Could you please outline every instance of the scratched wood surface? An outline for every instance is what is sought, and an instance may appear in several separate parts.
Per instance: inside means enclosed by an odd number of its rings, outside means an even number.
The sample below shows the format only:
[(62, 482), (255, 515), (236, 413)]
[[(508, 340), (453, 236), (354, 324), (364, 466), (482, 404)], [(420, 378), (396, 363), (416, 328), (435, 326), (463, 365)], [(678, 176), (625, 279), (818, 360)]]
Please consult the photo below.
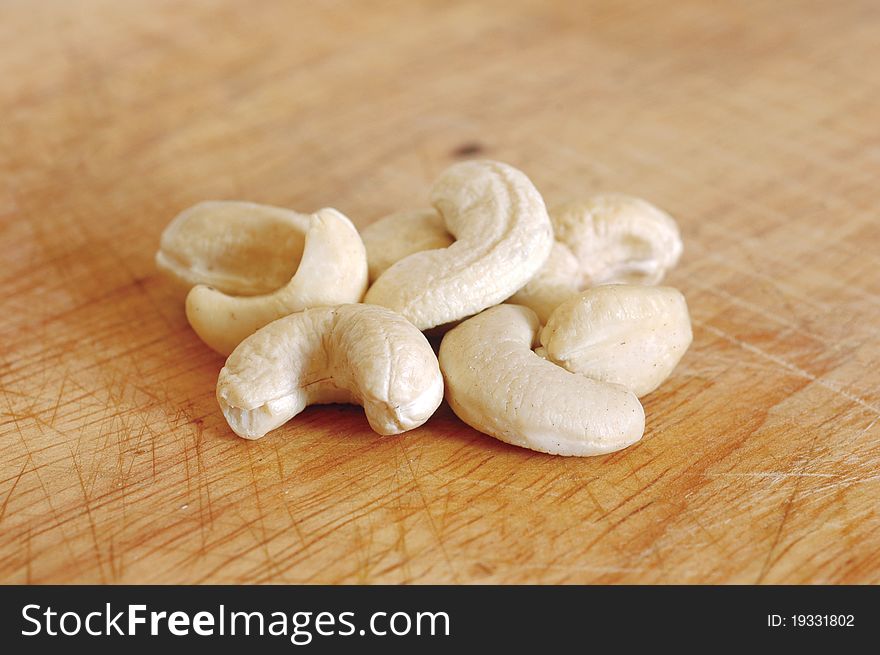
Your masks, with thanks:
[[(880, 5), (876, 2), (497, 2), (127, 2), (83, 0), (77, 3), (13, 1), (0, 5), (0, 436), (0, 582), (167, 582), (470, 583), (575, 582), (880, 582), (880, 71)], [(508, 160), (528, 172), (550, 203), (604, 189), (643, 195), (673, 213), (682, 226), (687, 253), (668, 281), (686, 293), (694, 321), (695, 342), (671, 380), (644, 401), (649, 423), (642, 443), (621, 453), (593, 459), (560, 459), (506, 446), (465, 427), (445, 405), (425, 427), (392, 439), (372, 434), (358, 407), (312, 407), (288, 426), (257, 443), (240, 440), (227, 429), (212, 394), (222, 360), (199, 342), (151, 261), (164, 224), (182, 208), (206, 198), (245, 199), (308, 210), (332, 204), (362, 226), (392, 210), (423, 205), (430, 182), (448, 163), (471, 155)]]

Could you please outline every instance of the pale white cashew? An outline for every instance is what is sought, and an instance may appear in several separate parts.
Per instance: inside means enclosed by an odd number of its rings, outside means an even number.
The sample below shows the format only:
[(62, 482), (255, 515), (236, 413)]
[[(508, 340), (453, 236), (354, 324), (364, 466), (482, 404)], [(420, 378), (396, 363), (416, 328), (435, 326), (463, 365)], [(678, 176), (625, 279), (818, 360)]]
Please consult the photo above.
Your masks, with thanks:
[(507, 302), (528, 307), (537, 314), (541, 323), (545, 323), (555, 308), (580, 290), (582, 279), (579, 262), (567, 246), (558, 241), (554, 241), (550, 256), (545, 264), (526, 285), (510, 298)]
[(613, 283), (653, 285), (659, 283), (667, 272), (679, 261), (683, 247), (677, 224), (669, 215), (646, 201), (622, 194), (601, 194), (579, 201), (569, 202), (553, 209), (551, 216), (556, 239), (569, 247), (580, 264), (582, 290), (587, 287)]
[(467, 320), (446, 334), (440, 346), (439, 359), (445, 381), (447, 400), (457, 416), (476, 429), (511, 444), (550, 454), (581, 456), (604, 454), (624, 448), (638, 441), (644, 433), (644, 411), (637, 397), (623, 386), (591, 379), (568, 371), (538, 356), (532, 349), (537, 343), (540, 325), (536, 315), (529, 308), (504, 304), (487, 310)]
[(398, 261), (414, 253), (433, 249), (446, 248), (453, 243), (454, 239), (447, 230), (440, 214), (433, 207), (399, 212), (386, 216), (372, 223), (360, 233), (366, 250), (371, 282), (376, 280), (385, 270)]
[(402, 317), (388, 309), (364, 304), (351, 304), (311, 309), (276, 320), (242, 341), (228, 359), (219, 376), (217, 387), (217, 399), (230, 427), (241, 437), (253, 440), (282, 425), (312, 404), (344, 402), (363, 405), (371, 428), (382, 435), (395, 434), (420, 426), (431, 416), (442, 401), (443, 382), (436, 356), (423, 334)]
[(671, 374), (692, 341), (692, 332), (686, 301), (681, 293), (671, 287), (650, 287), (635, 285), (607, 285), (594, 288), (570, 298), (556, 308), (541, 333), (542, 355), (570, 371), (594, 379), (623, 385), (641, 398), (655, 389)]
[(414, 253), (397, 262), (380, 275), (365, 296), (365, 301), (395, 309), (422, 330), (462, 319), (502, 301), (528, 282), (548, 258), (552, 244), (552, 229), (543, 200), (534, 186), (523, 173), (508, 165), (490, 161), (467, 161), (450, 166), (435, 183), (431, 195), (432, 203), (444, 220), (447, 231), (457, 240), (448, 247)]
[(548, 261), (526, 286), (510, 298), (509, 302), (529, 306), (545, 324), (553, 310), (566, 299), (590, 287), (615, 283), (653, 285), (660, 282), (668, 270), (676, 264), (682, 254), (682, 243), (676, 223), (669, 215), (643, 200), (620, 194), (602, 194), (583, 200), (570, 202), (555, 208), (550, 212), (556, 243)]
[(286, 209), (247, 202), (227, 201), (207, 201), (196, 204), (177, 215), (162, 232), (159, 252), (155, 256), (156, 266), (186, 292), (196, 284), (204, 284), (233, 295), (258, 295), (273, 292), (292, 278), (302, 255), (311, 216)]
[(186, 315), (191, 325), (202, 340), (209, 346), (222, 354), (228, 354), (246, 337), (273, 320), (308, 308), (357, 302), (361, 300), (366, 289), (368, 277), (365, 248), (356, 229), (349, 219), (334, 209), (324, 208), (310, 216), (302, 256), (295, 274), (285, 285), (272, 293), (260, 296), (239, 297), (228, 295), (216, 289), (201, 285), (194, 287), (186, 297)]

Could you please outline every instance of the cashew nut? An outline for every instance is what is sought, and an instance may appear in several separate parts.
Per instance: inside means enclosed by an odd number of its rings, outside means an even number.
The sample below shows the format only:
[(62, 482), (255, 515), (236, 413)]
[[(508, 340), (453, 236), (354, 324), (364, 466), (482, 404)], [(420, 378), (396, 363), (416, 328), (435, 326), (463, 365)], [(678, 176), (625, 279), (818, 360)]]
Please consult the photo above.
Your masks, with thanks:
[(370, 224), (360, 233), (366, 250), (371, 282), (376, 280), (385, 270), (398, 261), (414, 253), (426, 250), (445, 248), (451, 245), (454, 239), (447, 231), (442, 218), (433, 207), (399, 212), (389, 215)]
[(302, 256), (310, 216), (286, 209), (247, 202), (223, 201), (205, 201), (188, 208), (175, 217), (162, 233), (159, 252), (155, 255), (157, 267), (186, 291), (198, 284), (204, 284), (233, 295), (261, 295), (274, 291), (291, 279)]
[(217, 399), (230, 427), (241, 437), (255, 439), (284, 424), (311, 404), (344, 402), (362, 405), (372, 429), (381, 434), (395, 434), (420, 426), (431, 416), (442, 401), (443, 383), (436, 356), (425, 337), (401, 316), (385, 308), (361, 304), (311, 309), (276, 320), (245, 339), (232, 353), (220, 373), (217, 386)]
[(591, 379), (568, 371), (536, 355), (532, 348), (536, 344), (540, 326), (537, 316), (529, 308), (504, 304), (487, 310), (467, 320), (446, 334), (441, 344), (439, 359), (446, 385), (446, 397), (456, 415), (474, 428), (508, 443), (551, 454), (582, 456), (608, 453), (627, 447), (640, 439), (644, 431), (644, 411), (637, 397), (623, 386)]
[(301, 259), (295, 273), (284, 286), (267, 295), (240, 297), (227, 294), (217, 289), (202, 285), (195, 286), (186, 297), (186, 314), (191, 325), (202, 340), (213, 349), (227, 355), (245, 338), (261, 327), (280, 317), (312, 307), (329, 306), (360, 301), (366, 289), (368, 277), (365, 249), (356, 228), (344, 215), (333, 209), (325, 208), (309, 216)]
[(567, 298), (591, 287), (615, 283), (653, 285), (660, 282), (668, 270), (676, 264), (682, 253), (682, 243), (676, 223), (669, 215), (643, 200), (620, 194), (602, 194), (580, 201), (569, 202), (553, 209), (550, 213), (557, 244), (547, 263), (524, 288), (510, 298), (509, 302), (527, 306), (535, 310), (542, 322), (546, 322), (554, 309)]
[(551, 361), (573, 372), (598, 380), (622, 385), (640, 397), (656, 389), (671, 373), (691, 343), (692, 332), (685, 298), (678, 290), (668, 287), (651, 287), (631, 285), (606, 285), (596, 287), (571, 298), (556, 308), (540, 335), (544, 355)]
[(585, 286), (597, 286), (602, 284), (619, 283), (652, 285), (660, 282), (668, 270), (678, 262), (682, 252), (682, 242), (676, 222), (666, 213), (644, 200), (621, 194), (600, 194), (584, 200), (567, 203), (555, 208), (551, 218), (556, 239), (568, 246), (580, 264)]
[(365, 301), (394, 309), (423, 330), (467, 317), (502, 301), (528, 282), (547, 260), (553, 241), (551, 224), (542, 198), (534, 186), (522, 172), (505, 164), (489, 161), (469, 161), (456, 164), (447, 169), (434, 184), (431, 196), (433, 204), (443, 218), (447, 231), (457, 240), (448, 247), (414, 253), (398, 261), (380, 275), (365, 296)]

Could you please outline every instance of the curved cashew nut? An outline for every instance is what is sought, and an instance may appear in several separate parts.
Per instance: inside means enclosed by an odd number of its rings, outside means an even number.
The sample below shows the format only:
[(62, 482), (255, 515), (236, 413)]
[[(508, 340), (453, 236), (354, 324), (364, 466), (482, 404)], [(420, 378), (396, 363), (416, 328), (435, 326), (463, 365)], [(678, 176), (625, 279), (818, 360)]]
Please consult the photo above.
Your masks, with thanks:
[(615, 283), (653, 285), (659, 283), (667, 272), (679, 261), (683, 247), (678, 228), (674, 220), (666, 213), (644, 200), (621, 194), (600, 194), (584, 200), (567, 203), (555, 208), (551, 215), (556, 239), (568, 246), (580, 264), (585, 286)]
[(692, 341), (692, 332), (685, 297), (674, 288), (621, 285), (606, 285), (594, 288), (571, 298), (558, 306), (541, 332), (542, 353), (551, 361), (573, 372), (598, 380), (622, 385), (640, 397), (652, 392), (671, 374)]
[(327, 306), (360, 301), (366, 289), (368, 276), (365, 249), (356, 229), (349, 219), (334, 209), (325, 208), (310, 216), (301, 260), (296, 272), (286, 285), (270, 294), (260, 296), (236, 297), (206, 286), (198, 285), (189, 292), (186, 301), (186, 313), (191, 326), (205, 343), (222, 354), (228, 354), (246, 337), (273, 320), (312, 307)]
[(163, 231), (155, 260), (158, 268), (186, 291), (199, 283), (211, 286), (225, 293), (237, 295), (258, 295), (272, 292), (290, 280), (302, 255), (310, 217), (291, 210), (247, 202), (227, 201), (205, 201), (188, 208), (176, 216)]
[(682, 243), (676, 223), (669, 215), (643, 200), (620, 194), (602, 194), (556, 207), (550, 213), (556, 240), (554, 251), (547, 263), (524, 288), (510, 298), (509, 302), (528, 306), (537, 313), (542, 322), (546, 322), (554, 309), (568, 298), (588, 288), (604, 284), (631, 284), (654, 285), (659, 283), (667, 272), (678, 262), (682, 252)]
[(401, 316), (385, 308), (359, 304), (315, 308), (274, 321), (246, 339), (234, 350), (220, 373), (217, 386), (217, 399), (230, 427), (241, 437), (255, 439), (284, 424), (311, 404), (344, 402), (363, 405), (371, 428), (382, 435), (395, 434), (420, 426), (431, 416), (442, 401), (443, 382), (436, 356), (425, 337)]
[(540, 326), (536, 315), (529, 309), (513, 305), (499, 305), (469, 319), (446, 334), (441, 344), (439, 358), (446, 385), (446, 397), (456, 415), (474, 428), (508, 443), (551, 454), (582, 456), (609, 453), (626, 447), (638, 441), (644, 432), (644, 410), (635, 395), (622, 386), (590, 379), (570, 372), (536, 355), (531, 349), (536, 344)]
[(394, 309), (422, 330), (465, 318), (502, 301), (528, 282), (548, 258), (552, 244), (552, 228), (541, 196), (526, 176), (516, 169), (505, 164), (489, 161), (470, 161), (456, 164), (448, 168), (433, 185), (432, 202), (443, 218), (448, 232), (457, 239), (447, 248), (424, 251), (409, 255), (386, 270), (366, 293), (365, 301)]
[(370, 280), (374, 281), (386, 270), (396, 262), (412, 254), (426, 250), (446, 248), (454, 242), (454, 238), (449, 234), (439, 213), (433, 207), (394, 213), (372, 223), (360, 233), (366, 249)]

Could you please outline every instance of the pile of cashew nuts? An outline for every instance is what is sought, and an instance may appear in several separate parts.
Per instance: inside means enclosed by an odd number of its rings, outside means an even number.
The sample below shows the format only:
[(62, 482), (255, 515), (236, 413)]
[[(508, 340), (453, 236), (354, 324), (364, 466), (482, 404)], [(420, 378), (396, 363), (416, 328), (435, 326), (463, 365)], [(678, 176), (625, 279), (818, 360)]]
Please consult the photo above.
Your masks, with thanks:
[[(614, 452), (639, 441), (645, 430), (645, 414), (639, 399), (657, 388), (669, 376), (691, 343), (692, 332), (685, 298), (674, 288), (656, 286), (682, 255), (682, 242), (674, 219), (647, 202), (620, 194), (599, 195), (548, 210), (539, 192), (522, 171), (496, 161), (468, 161), (452, 165), (433, 183), (429, 207), (392, 214), (371, 224), (361, 234), (342, 213), (328, 207), (311, 214), (244, 202), (202, 202), (180, 213), (163, 232), (155, 263), (186, 293), (186, 317), (196, 333), (209, 347), (228, 357), (218, 379), (216, 397), (230, 428), (242, 438), (256, 439), (283, 425), (313, 403), (354, 403), (363, 406), (371, 428), (382, 435), (398, 434), (424, 424), (445, 398), (456, 415), (475, 429), (505, 442), (551, 455), (586, 456)], [(442, 340), (437, 355), (423, 332)]]

